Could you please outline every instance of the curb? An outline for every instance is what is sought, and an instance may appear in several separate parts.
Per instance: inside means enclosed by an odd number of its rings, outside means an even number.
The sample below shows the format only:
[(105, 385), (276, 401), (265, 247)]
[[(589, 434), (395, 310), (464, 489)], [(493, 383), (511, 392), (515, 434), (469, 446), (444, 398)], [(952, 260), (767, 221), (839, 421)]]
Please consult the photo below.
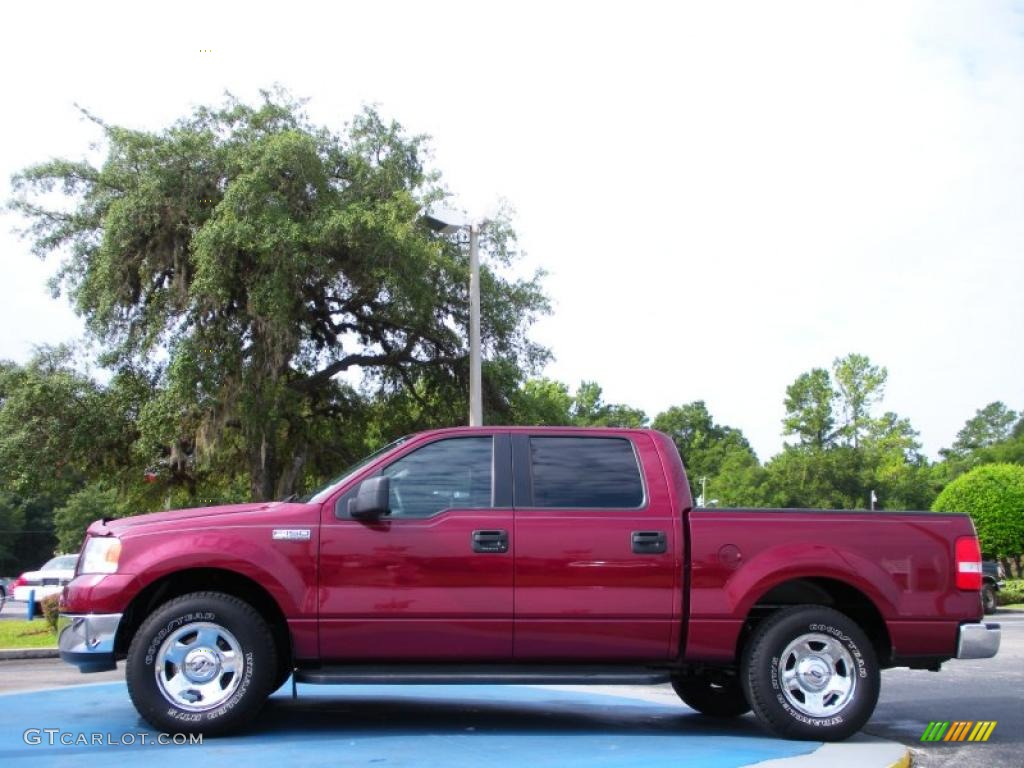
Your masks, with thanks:
[(842, 742), (826, 743), (808, 755), (769, 760), (753, 764), (759, 768), (807, 768), (823, 764), (833, 768), (910, 768), (912, 761), (910, 749), (906, 746), (897, 742), (861, 734), (857, 734)]
[(54, 646), (53, 648), (36, 648), (14, 649), (0, 649), (0, 661), (13, 660), (38, 659), (51, 658), (59, 658), (59, 650)]
[[(825, 743), (817, 749), (805, 755), (774, 759), (748, 764), (747, 768), (817, 768), (823, 764), (831, 768), (912, 768), (912, 755), (910, 748), (898, 742), (870, 735), (861, 732), (841, 742)], [(665, 686), (617, 686), (613, 687), (569, 685), (540, 685), (534, 687), (590, 693), (596, 690), (612, 693), (617, 696), (638, 699), (660, 704), (679, 701), (677, 695)]]

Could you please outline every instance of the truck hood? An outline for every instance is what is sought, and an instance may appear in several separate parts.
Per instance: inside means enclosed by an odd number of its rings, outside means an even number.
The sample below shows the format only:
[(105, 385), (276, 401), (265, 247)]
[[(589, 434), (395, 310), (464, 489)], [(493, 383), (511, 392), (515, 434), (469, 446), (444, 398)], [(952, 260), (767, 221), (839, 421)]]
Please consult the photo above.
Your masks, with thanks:
[(125, 530), (153, 524), (163, 524), (198, 518), (227, 516), (239, 513), (268, 509), (284, 502), (263, 502), (212, 506), (174, 510), (144, 514), (104, 521), (96, 521), (89, 526), (88, 532), (93, 535), (116, 535)]

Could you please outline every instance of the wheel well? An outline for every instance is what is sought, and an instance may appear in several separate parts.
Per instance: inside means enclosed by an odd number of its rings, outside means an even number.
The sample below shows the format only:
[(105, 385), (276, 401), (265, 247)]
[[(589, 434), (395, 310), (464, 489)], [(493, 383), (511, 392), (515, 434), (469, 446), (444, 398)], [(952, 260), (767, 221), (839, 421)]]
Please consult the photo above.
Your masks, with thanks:
[(274, 598), (256, 581), (232, 571), (213, 568), (197, 568), (175, 572), (160, 578), (143, 589), (132, 601), (123, 614), (115, 640), (115, 654), (121, 656), (126, 655), (135, 633), (145, 620), (156, 608), (174, 598), (196, 591), (217, 591), (232, 595), (248, 603), (265, 618), (271, 630), (276, 645), (279, 665), (282, 670), (290, 668), (292, 663), (291, 636), (283, 613)]
[(807, 604), (828, 606), (848, 616), (858, 624), (870, 640), (882, 668), (892, 664), (892, 644), (885, 621), (876, 606), (863, 592), (842, 581), (824, 578), (804, 578), (784, 582), (772, 588), (759, 598), (749, 612), (737, 642), (736, 658), (740, 658), (745, 644), (759, 623), (779, 607), (791, 605)]

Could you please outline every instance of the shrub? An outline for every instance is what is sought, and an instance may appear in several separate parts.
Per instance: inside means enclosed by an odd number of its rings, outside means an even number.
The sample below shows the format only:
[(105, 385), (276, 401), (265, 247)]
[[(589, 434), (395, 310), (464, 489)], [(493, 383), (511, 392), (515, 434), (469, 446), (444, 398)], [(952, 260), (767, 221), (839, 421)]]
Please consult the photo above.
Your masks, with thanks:
[(43, 615), (52, 632), (56, 635), (59, 615), (59, 595), (51, 595), (42, 599), (40, 603)]
[(990, 464), (978, 467), (950, 482), (939, 495), (932, 507), (933, 511), (969, 513), (974, 521), (983, 552), (1000, 557), (1017, 557), (1024, 549), (1024, 466), (1009, 464)]
[(1011, 604), (1024, 603), (1024, 579), (1019, 580), (1007, 580), (1002, 588), (997, 594), (997, 600), (999, 605), (1007, 605)]

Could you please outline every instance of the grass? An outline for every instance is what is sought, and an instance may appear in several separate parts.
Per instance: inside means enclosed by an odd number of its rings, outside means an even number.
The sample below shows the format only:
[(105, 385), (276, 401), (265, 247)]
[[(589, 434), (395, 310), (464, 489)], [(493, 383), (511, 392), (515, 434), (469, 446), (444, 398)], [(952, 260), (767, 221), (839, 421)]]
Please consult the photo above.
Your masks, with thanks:
[(56, 637), (51, 631), (44, 618), (40, 618), (30, 622), (26, 620), (6, 620), (0, 621), (0, 649), (45, 648), (57, 647)]
[(1024, 610), (1024, 603), (1012, 603), (1014, 604), (1000, 605), (999, 608), (1001, 609), (1020, 610)]

